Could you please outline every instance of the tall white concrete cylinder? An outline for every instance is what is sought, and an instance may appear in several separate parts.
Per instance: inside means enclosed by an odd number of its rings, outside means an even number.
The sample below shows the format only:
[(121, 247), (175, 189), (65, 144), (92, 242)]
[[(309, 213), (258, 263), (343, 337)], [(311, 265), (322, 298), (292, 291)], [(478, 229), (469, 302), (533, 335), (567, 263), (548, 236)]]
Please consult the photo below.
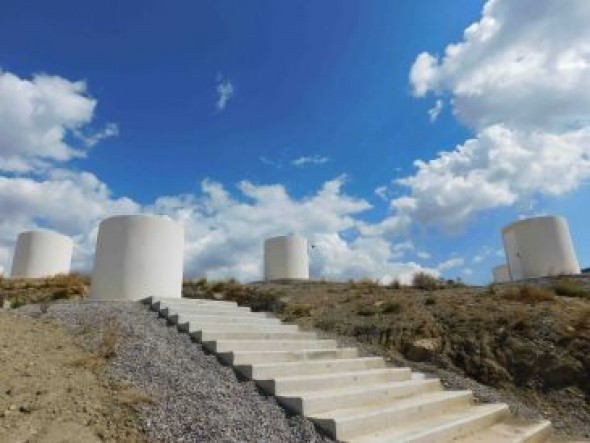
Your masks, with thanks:
[(566, 220), (561, 217), (549, 216), (531, 218), (519, 221), (505, 227), (502, 231), (503, 239), (507, 261), (509, 268), (511, 280), (516, 280), (548, 276), (579, 274), (580, 269)]
[(496, 283), (503, 283), (510, 282), (510, 273), (509, 268), (507, 264), (502, 264), (504, 265), (499, 265), (494, 267), (492, 270), (493, 278), (493, 282)]
[(16, 278), (35, 278), (48, 277), (63, 273), (69, 273), (70, 269), (73, 249), (73, 242), (71, 238), (55, 232), (47, 230), (37, 230), (20, 233), (18, 237), (15, 249), (11, 272), (11, 277)]
[(298, 236), (291, 235), (271, 238), (264, 241), (264, 277), (266, 281), (285, 279), (309, 279), (309, 267), (308, 244), (306, 239)]
[(90, 298), (96, 300), (138, 300), (151, 296), (174, 298), (180, 298), (182, 289), (184, 236), (183, 229), (180, 225), (166, 218), (150, 215), (113, 216), (100, 222), (97, 242), (90, 294)]

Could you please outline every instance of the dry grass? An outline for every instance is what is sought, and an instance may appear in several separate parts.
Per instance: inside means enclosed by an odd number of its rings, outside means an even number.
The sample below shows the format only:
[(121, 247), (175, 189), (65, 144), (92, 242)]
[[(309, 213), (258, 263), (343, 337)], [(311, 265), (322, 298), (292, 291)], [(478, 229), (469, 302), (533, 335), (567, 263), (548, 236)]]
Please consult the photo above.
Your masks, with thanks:
[(506, 300), (514, 301), (524, 303), (536, 303), (540, 302), (551, 301), (555, 299), (555, 293), (552, 289), (533, 285), (521, 285), (509, 287), (501, 293), (501, 297)]
[(105, 322), (102, 332), (99, 347), (99, 355), (106, 360), (110, 359), (116, 356), (120, 346), (121, 346), (123, 337), (122, 327), (119, 321), (115, 318), (108, 318)]
[[(38, 303), (46, 305), (54, 300), (86, 297), (90, 281), (89, 277), (79, 274), (73, 273), (71, 274), (61, 274), (50, 278), (28, 279), (0, 279), (0, 286), (2, 293), (1, 298), (3, 303), (6, 299), (14, 309), (25, 304)], [(47, 306), (41, 306), (42, 311)]]
[(557, 280), (552, 286), (553, 291), (559, 296), (575, 297), (580, 298), (590, 298), (590, 289), (582, 283), (578, 281), (571, 278), (564, 277)]

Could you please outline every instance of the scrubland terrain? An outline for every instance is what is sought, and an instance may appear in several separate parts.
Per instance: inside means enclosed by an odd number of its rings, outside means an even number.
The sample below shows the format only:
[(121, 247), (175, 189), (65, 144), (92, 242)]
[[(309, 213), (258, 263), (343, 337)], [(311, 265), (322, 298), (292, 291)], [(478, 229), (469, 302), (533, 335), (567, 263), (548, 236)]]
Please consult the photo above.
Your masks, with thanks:
[[(253, 384), (237, 380), (230, 368), (224, 368), (187, 338), (135, 303), (99, 308), (91, 304), (54, 305), (54, 300), (86, 298), (89, 278), (74, 275), (38, 280), (2, 280), (0, 298), (18, 309), (0, 311), (1, 363), (3, 368), (0, 384), (0, 442), (16, 434), (30, 441), (53, 441), (56, 422), (91, 441), (134, 441), (149, 440), (175, 441), (183, 431), (203, 441), (221, 439), (234, 442), (236, 428), (256, 439), (268, 432), (282, 441), (321, 441), (309, 423), (286, 416), (272, 399), (260, 396)], [(382, 355), (393, 364), (406, 365), (440, 378), (447, 387), (472, 389), (480, 401), (506, 401), (518, 416), (549, 418), (559, 432), (580, 438), (590, 437), (590, 279), (564, 277), (519, 284), (473, 287), (420, 275), (410, 287), (395, 283), (386, 288), (368, 280), (339, 283), (322, 281), (243, 285), (235, 282), (186, 281), (183, 296), (235, 300), (256, 310), (270, 310), (283, 319), (339, 339), (344, 344), (359, 346), (365, 353)], [(260, 427), (260, 415), (269, 417), (267, 425)]]
[(441, 378), (447, 386), (471, 388), (484, 401), (506, 401), (521, 415), (542, 415), (553, 421), (557, 429), (579, 437), (590, 437), (590, 280), (565, 277), (526, 284), (492, 285), (481, 288), (470, 287), (450, 281), (446, 282), (420, 275), (411, 287), (397, 284), (385, 288), (367, 280), (347, 283), (320, 282), (298, 282), (264, 285), (241, 285), (235, 282), (207, 282), (203, 280), (185, 283), (183, 295), (234, 300), (258, 310), (271, 310), (287, 321), (335, 334), (358, 344), (369, 352), (379, 354), (396, 363), (407, 364)]

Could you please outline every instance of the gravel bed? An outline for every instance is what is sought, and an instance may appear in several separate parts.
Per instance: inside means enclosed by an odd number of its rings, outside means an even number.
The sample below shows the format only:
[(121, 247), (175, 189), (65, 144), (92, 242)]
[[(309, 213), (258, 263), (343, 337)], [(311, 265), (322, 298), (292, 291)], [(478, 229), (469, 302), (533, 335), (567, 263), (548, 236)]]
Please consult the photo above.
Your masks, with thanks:
[[(188, 335), (179, 333), (145, 306), (131, 302), (103, 302), (99, 303), (65, 303), (52, 305), (46, 315), (57, 319), (76, 332), (87, 332), (80, 335), (89, 349), (97, 349), (103, 328), (115, 324), (120, 325), (121, 335), (125, 338), (107, 370), (109, 376), (126, 381), (146, 392), (154, 398), (154, 403), (141, 406), (139, 413), (143, 428), (150, 440), (166, 442), (318, 442), (329, 442), (334, 441), (319, 433), (310, 421), (298, 415), (290, 415), (271, 397), (266, 396), (258, 390), (253, 382), (239, 380), (232, 369), (221, 364), (215, 356), (207, 353), (199, 344), (192, 342)], [(26, 306), (18, 311), (39, 316), (39, 306)]]

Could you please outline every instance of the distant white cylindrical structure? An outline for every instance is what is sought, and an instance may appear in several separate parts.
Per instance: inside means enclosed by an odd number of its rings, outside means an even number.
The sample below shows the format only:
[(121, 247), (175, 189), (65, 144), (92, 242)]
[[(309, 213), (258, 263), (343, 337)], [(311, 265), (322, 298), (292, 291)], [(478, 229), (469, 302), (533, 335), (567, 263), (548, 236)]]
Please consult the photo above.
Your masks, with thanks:
[(55, 232), (47, 230), (35, 230), (21, 233), (18, 237), (15, 249), (11, 272), (11, 277), (16, 278), (35, 278), (50, 277), (58, 274), (69, 273), (70, 269), (73, 249), (73, 242), (71, 238)]
[(507, 261), (509, 268), (511, 280), (517, 280), (549, 276), (579, 274), (580, 269), (566, 220), (562, 217), (552, 216), (541, 216), (522, 220), (506, 226), (502, 231), (503, 239)]
[(90, 293), (90, 298), (96, 300), (138, 300), (151, 296), (157, 296), (171, 298), (180, 298), (182, 289), (184, 236), (183, 227), (166, 218), (150, 215), (129, 215), (112, 217), (101, 221), (99, 228)]
[(510, 282), (510, 273), (509, 268), (507, 264), (502, 264), (504, 265), (499, 265), (494, 267), (492, 270), (493, 278), (493, 282), (496, 283), (503, 283)]
[(268, 239), (264, 242), (264, 277), (266, 281), (286, 279), (309, 279), (309, 267), (308, 244), (306, 239), (298, 236), (291, 235), (287, 236), (281, 236)]

